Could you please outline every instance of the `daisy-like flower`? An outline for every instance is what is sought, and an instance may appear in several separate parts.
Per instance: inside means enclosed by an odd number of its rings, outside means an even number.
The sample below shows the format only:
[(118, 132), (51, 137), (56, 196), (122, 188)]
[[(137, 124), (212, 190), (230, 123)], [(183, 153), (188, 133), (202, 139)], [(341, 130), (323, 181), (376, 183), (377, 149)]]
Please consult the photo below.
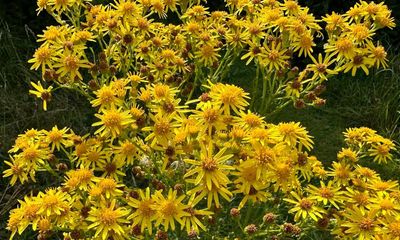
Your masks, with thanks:
[(369, 53), (368, 58), (372, 59), (373, 63), (373, 65), (377, 67), (378, 68), (382, 66), (383, 68), (387, 68), (388, 67), (387, 53), (384, 47), (378, 44), (376, 47), (371, 41), (367, 43), (367, 48)]
[(338, 185), (346, 186), (348, 185), (350, 180), (353, 175), (350, 165), (347, 164), (343, 162), (333, 162), (332, 167), (333, 167), (331, 171), (328, 175), (333, 176), (335, 184)]
[(201, 199), (197, 198), (195, 198), (195, 195), (191, 195), (191, 196), (188, 202), (188, 206), (189, 207), (184, 210), (191, 215), (187, 216), (183, 216), (183, 223), (181, 226), (182, 229), (186, 228), (187, 234), (191, 231), (196, 231), (194, 232), (199, 233), (200, 228), (204, 231), (206, 231), (207, 230), (203, 223), (200, 221), (201, 217), (209, 216), (213, 214), (213, 212), (205, 210), (200, 210), (195, 208), (195, 206), (199, 203)]
[(118, 188), (120, 188), (124, 186), (123, 184), (120, 184), (115, 180), (111, 178), (94, 178), (94, 180), (92, 180), (96, 183), (96, 187), (97, 187), (101, 190), (101, 194), (107, 199), (114, 198), (116, 198), (122, 195), (123, 193), (124, 192)]
[(356, 73), (359, 68), (361, 68), (365, 73), (367, 76), (369, 73), (369, 66), (370, 68), (373, 64), (373, 60), (371, 59), (367, 56), (363, 54), (356, 54), (345, 64), (343, 65), (341, 69), (343, 69), (344, 73), (351, 71), (352, 76), (355, 76)]
[(366, 208), (368, 205), (369, 207), (371, 197), (368, 191), (362, 191), (354, 190), (354, 189), (350, 187), (346, 187), (347, 192), (346, 190), (344, 193), (346, 196), (346, 201), (354, 206), (358, 207), (359, 208)]
[(81, 74), (79, 71), (80, 68), (89, 68), (90, 66), (88, 61), (84, 55), (83, 50), (82, 52), (78, 52), (64, 51), (55, 58), (54, 68), (57, 68), (56, 74), (60, 74), (60, 78), (68, 75), (69, 79), (69, 83), (75, 81), (75, 77), (76, 77), (81, 80), (83, 79)]
[(205, 133), (211, 136), (212, 134), (213, 129), (217, 131), (224, 130), (227, 126), (225, 122), (224, 124), (223, 117), (223, 109), (222, 109), (211, 102), (207, 102), (201, 107), (203, 108), (199, 111), (195, 111), (195, 115), (192, 115), (195, 120), (196, 118), (197, 124), (201, 130), (201, 132)]
[(71, 144), (71, 141), (67, 138), (69, 138), (69, 134), (66, 133), (70, 130), (69, 129), (65, 127), (59, 130), (57, 126), (55, 126), (49, 131), (44, 131), (46, 137), (46, 141), (51, 145), (51, 151), (54, 151), (54, 149), (60, 150), (61, 145), (62, 146), (66, 146)]
[(236, 114), (240, 114), (239, 110), (244, 110), (249, 103), (245, 100), (249, 98), (247, 93), (241, 88), (233, 85), (227, 84), (211, 84), (210, 89), (209, 96), (217, 105), (221, 106), (225, 114), (230, 115), (231, 108)]
[(299, 124), (301, 123), (290, 122), (288, 123), (279, 123), (277, 126), (277, 130), (280, 135), (283, 136), (283, 141), (287, 143), (290, 146), (295, 146), (298, 144), (300, 151), (303, 146), (308, 150), (312, 149), (313, 140), (311, 138), (308, 134), (308, 131)]
[(176, 190), (169, 189), (167, 197), (163, 196), (162, 191), (157, 191), (153, 194), (152, 199), (154, 200), (154, 204), (152, 205), (152, 209), (156, 211), (155, 219), (156, 219), (155, 225), (158, 226), (162, 224), (167, 232), (168, 229), (175, 230), (175, 221), (182, 225), (184, 224), (182, 217), (189, 216), (191, 215), (185, 211), (188, 207), (182, 203), (182, 201), (186, 195), (178, 196)]
[(288, 213), (295, 213), (295, 215), (294, 219), (296, 222), (300, 220), (300, 218), (305, 219), (309, 217), (315, 221), (318, 221), (319, 218), (322, 218), (322, 214), (324, 213), (324, 210), (317, 206), (315, 200), (312, 199), (308, 197), (303, 197), (299, 196), (296, 192), (293, 191), (290, 193), (294, 199), (290, 198), (285, 198), (284, 200), (290, 203), (296, 205), (288, 211), (290, 212)]
[(326, 55), (324, 58), (321, 53), (318, 56), (318, 61), (311, 55), (309, 55), (309, 56), (313, 62), (313, 64), (311, 64), (307, 65), (307, 69), (313, 72), (313, 77), (312, 75), (311, 79), (318, 79), (327, 80), (327, 76), (332, 75), (338, 74), (337, 70), (331, 69), (329, 69), (329, 66), (333, 64), (335, 61), (335, 59), (331, 59), (331, 55)]
[[(230, 192), (226, 186), (219, 185), (221, 186), (219, 188), (212, 184), (213, 185), (210, 191), (208, 188), (205, 183), (201, 183), (194, 188), (189, 191), (188, 192), (189, 195), (195, 195), (195, 200), (193, 201), (199, 201), (205, 198), (207, 201), (207, 208), (209, 209), (211, 208), (213, 203), (214, 203), (216, 208), (221, 208), (222, 206), (220, 200), (220, 196), (222, 196), (226, 201), (230, 202), (233, 195), (232, 192)], [(195, 180), (193, 179), (188, 179), (187, 182), (193, 184), (194, 184)]]
[(110, 136), (113, 138), (115, 138), (119, 136), (125, 128), (127, 128), (130, 124), (134, 123), (134, 121), (131, 116), (129, 111), (123, 111), (120, 109), (115, 108), (117, 107), (111, 107), (110, 109), (102, 111), (102, 114), (95, 114), (96, 117), (100, 119), (100, 121), (93, 124), (91, 125), (94, 126), (101, 126), (95, 133), (95, 134), (99, 134), (99, 132), (101, 136)]
[(197, 185), (202, 182), (204, 182), (208, 190), (211, 191), (213, 186), (219, 187), (222, 186), (226, 186), (229, 182), (227, 175), (228, 171), (234, 170), (234, 167), (225, 164), (226, 161), (230, 159), (234, 155), (230, 154), (225, 155), (226, 149), (221, 149), (218, 153), (214, 155), (213, 151), (214, 147), (211, 144), (207, 145), (202, 145), (200, 153), (199, 160), (185, 159), (185, 162), (193, 166), (183, 177), (186, 178), (196, 175), (194, 179), (194, 184)]
[(36, 89), (34, 90), (29, 90), (29, 93), (34, 95), (38, 98), (42, 99), (43, 103), (43, 107), (44, 111), (47, 111), (47, 102), (51, 100), (52, 95), (51, 94), (51, 90), (54, 88), (51, 86), (46, 89), (44, 88), (43, 87), (39, 81), (36, 85), (34, 82), (31, 82), (31, 85)]
[(116, 199), (112, 199), (110, 203), (102, 199), (98, 205), (92, 207), (87, 218), (88, 222), (89, 221), (93, 223), (87, 227), (90, 229), (96, 230), (95, 231), (94, 237), (98, 237), (103, 240), (106, 240), (110, 238), (117, 239), (122, 239), (127, 233), (127, 225), (129, 222), (126, 218), (130, 211), (126, 208), (117, 206)]
[(378, 192), (374, 198), (371, 198), (371, 204), (367, 207), (371, 210), (375, 209), (378, 210), (378, 214), (380, 215), (387, 216), (396, 216), (400, 210), (400, 206), (395, 198), (391, 197), (388, 192)]
[[(17, 179), (20, 183), (24, 183), (25, 181), (29, 181), (28, 175), (29, 173), (26, 168), (27, 167), (24, 163), (23, 161), (16, 159), (11, 156), (10, 157), (10, 161), (4, 161), (5, 164), (9, 166), (9, 169), (4, 170), (3, 172), (3, 176), (4, 178), (9, 177), (11, 177), (10, 183), (12, 187), (17, 181)], [(33, 182), (34, 181), (35, 181), (33, 173), (30, 176)]]
[(350, 38), (346, 37), (341, 37), (336, 40), (330, 40), (326, 46), (325, 49), (326, 53), (336, 56), (340, 59), (344, 58), (349, 59), (353, 59), (356, 54), (356, 47), (354, 42), (355, 41)]
[(164, 116), (160, 114), (155, 114), (157, 115), (150, 115), (150, 117), (153, 121), (154, 122), (153, 126), (146, 127), (141, 130), (146, 131), (151, 131), (151, 133), (146, 137), (145, 141), (151, 142), (149, 145), (153, 147), (158, 144), (163, 146), (166, 147), (170, 141), (172, 141), (174, 134), (174, 129), (178, 127), (178, 125), (174, 119), (173, 119), (172, 115)]
[(256, 174), (256, 179), (259, 180), (268, 178), (268, 174), (270, 173), (270, 164), (272, 164), (276, 161), (278, 157), (278, 153), (279, 153), (281, 149), (276, 149), (269, 147), (266, 143), (259, 141), (261, 142), (254, 142), (252, 145), (251, 151), (247, 160), (240, 164), (241, 167), (249, 168), (253, 168)]
[(339, 187), (334, 187), (332, 181), (329, 181), (326, 185), (322, 180), (320, 183), (320, 187), (317, 187), (313, 185), (309, 185), (309, 187), (307, 191), (310, 193), (310, 199), (314, 199), (326, 205), (329, 203), (331, 204), (338, 209), (340, 209), (338, 204), (342, 203), (344, 199), (342, 190), (341, 192)]
[(253, 129), (261, 126), (265, 123), (264, 121), (264, 117), (261, 116), (248, 110), (245, 112), (241, 111), (238, 115), (238, 117), (236, 117), (234, 122), (239, 126), (244, 128), (245, 129)]
[(93, 185), (94, 174), (92, 170), (83, 168), (83, 166), (81, 166), (81, 168), (76, 170), (72, 170), (66, 173), (66, 177), (64, 185), (65, 186), (72, 191), (72, 190), (77, 189), (84, 190), (82, 191), (87, 191), (89, 187), (92, 187)]
[(243, 60), (247, 59), (246, 64), (247, 65), (254, 59), (258, 60), (257, 61), (257, 62), (261, 62), (262, 60), (263, 59), (261, 46), (258, 45), (260, 44), (255, 44), (251, 42), (250, 41), (248, 52), (241, 57), (241, 60)]
[(151, 197), (150, 192), (150, 188), (147, 187), (144, 192), (141, 188), (138, 191), (138, 198), (128, 198), (128, 204), (135, 209), (132, 214), (128, 218), (128, 220), (133, 219), (133, 226), (139, 226), (142, 233), (147, 229), (147, 232), (151, 235), (153, 231), (152, 228), (152, 223), (156, 218), (156, 211), (152, 208), (155, 202)]
[(115, 155), (115, 157), (128, 165), (132, 165), (137, 157), (138, 157), (138, 150), (135, 144), (132, 142), (128, 140), (124, 140), (126, 141), (119, 141), (119, 145), (117, 146), (113, 146), (113, 151)]
[(31, 69), (38, 70), (36, 69), (41, 68), (43, 74), (45, 71), (47, 66), (48, 67), (52, 68), (52, 63), (54, 60), (54, 50), (48, 46), (49, 45), (44, 44), (36, 50), (34, 54), (32, 59), (28, 60), (28, 63), (32, 63)]
[(287, 63), (286, 61), (290, 58), (290, 57), (286, 55), (286, 49), (282, 49), (282, 44), (280, 43), (276, 43), (274, 40), (271, 45), (271, 46), (264, 44), (264, 48), (262, 50), (262, 55), (261, 64), (265, 66), (270, 71), (274, 70), (278, 71), (283, 69)]
[(378, 230), (377, 210), (368, 210), (360, 208), (354, 207), (351, 209), (347, 208), (344, 212), (344, 216), (347, 220), (340, 225), (348, 228), (344, 233), (351, 234), (354, 238), (363, 239), (373, 239)]
[[(262, 202), (266, 201), (269, 194), (265, 190), (269, 185), (265, 182), (257, 179), (257, 174), (258, 170), (256, 166), (247, 166), (243, 163), (237, 168), (238, 172), (231, 173), (238, 177), (234, 182), (236, 185), (236, 190), (232, 193), (240, 193), (244, 195), (244, 196), (239, 205), (239, 209), (243, 208), (247, 201), (252, 200), (254, 204), (254, 202)], [(246, 163), (247, 161), (243, 162)]]
[(122, 105), (123, 101), (122, 99), (117, 97), (112, 85), (104, 85), (98, 90), (94, 92), (96, 96), (96, 99), (92, 100), (91, 103), (93, 107), (97, 107), (100, 106), (100, 110), (101, 110), (108, 107), (114, 106), (118, 106)]
[(389, 152), (392, 150), (395, 150), (395, 144), (390, 141), (386, 143), (372, 144), (372, 145), (370, 149), (368, 149), (368, 152), (369, 156), (374, 157), (374, 161), (379, 163), (379, 164), (383, 163), (387, 163), (389, 161), (393, 159), (393, 155)]
[(62, 215), (63, 211), (65, 211), (64, 207), (66, 203), (68, 206), (71, 199), (70, 195), (58, 189), (49, 189), (45, 191), (47, 192), (40, 192), (38, 195), (38, 201), (40, 205), (40, 209), (38, 210), (38, 214), (42, 214), (43, 212), (43, 215), (48, 217), (53, 216), (57, 216)]
[(299, 57), (303, 55), (306, 56), (312, 56), (313, 48), (316, 45), (313, 40), (313, 37), (310, 31), (308, 31), (295, 38), (294, 42), (292, 43), (294, 48), (292, 49), (297, 52), (299, 52)]
[(220, 49), (213, 44), (208, 43), (200, 46), (199, 45), (199, 49), (193, 54), (195, 54), (195, 58), (198, 59), (199, 62), (204, 64), (204, 66), (211, 66), (215, 63), (213, 62), (217, 62), (219, 57), (220, 57), (220, 54), (218, 53)]
[(351, 163), (354, 163), (358, 161), (359, 159), (358, 152), (355, 151), (350, 148), (342, 148), (342, 149), (337, 155), (338, 160), (343, 161), (347, 161)]

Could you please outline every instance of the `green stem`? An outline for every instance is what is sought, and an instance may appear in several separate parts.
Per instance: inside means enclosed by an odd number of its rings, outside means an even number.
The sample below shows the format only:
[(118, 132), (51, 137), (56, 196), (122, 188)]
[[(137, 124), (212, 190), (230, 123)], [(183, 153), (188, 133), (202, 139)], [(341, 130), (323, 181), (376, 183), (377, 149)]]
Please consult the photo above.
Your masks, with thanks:
[(254, 105), (256, 97), (258, 86), (259, 81), (260, 67), (257, 63), (256, 66), (257, 64), (256, 74), (255, 78), (253, 82), (252, 101), (251, 102), (250, 107), (253, 111), (255, 109)]

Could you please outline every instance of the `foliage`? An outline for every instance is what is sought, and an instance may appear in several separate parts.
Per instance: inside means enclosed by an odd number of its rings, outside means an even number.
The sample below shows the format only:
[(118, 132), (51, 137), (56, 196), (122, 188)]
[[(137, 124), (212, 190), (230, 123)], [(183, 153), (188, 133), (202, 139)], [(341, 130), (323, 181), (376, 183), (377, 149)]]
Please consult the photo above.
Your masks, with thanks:
[[(320, 96), (329, 77), (348, 71), (354, 76), (360, 69), (368, 75), (370, 67), (386, 68), (388, 64), (384, 47), (372, 39), (379, 29), (396, 26), (389, 10), (384, 4), (360, 2), (343, 15), (333, 13), (324, 17), (326, 36), (323, 53), (313, 54), (314, 47), (324, 35), (317, 19), (295, 1), (226, 1), (227, 11), (210, 12), (197, 1), (120, 1), (107, 5), (93, 5), (88, 1), (52, 1), (38, 0), (38, 12), (47, 11), (60, 25), (47, 27), (37, 38), (41, 45), (29, 61), (33, 69), (41, 71), (43, 81), (33, 82), (29, 93), (42, 100), (45, 111), (55, 92), (64, 89), (74, 90), (87, 98), (95, 110), (94, 133), (81, 136), (68, 127), (45, 130), (30, 129), (18, 137), (10, 151), (10, 159), (4, 162), (10, 167), (2, 173), (9, 178), (11, 185), (35, 182), (39, 173), (49, 173), (58, 185), (24, 197), (19, 206), (11, 211), (7, 226), (12, 238), (29, 228), (39, 233), (40, 240), (59, 235), (67, 239), (110, 239), (222, 238), (306, 237), (323, 232), (337, 237), (366, 239), (398, 237), (400, 223), (398, 219), (400, 192), (396, 181), (385, 181), (373, 170), (358, 164), (360, 160), (386, 164), (393, 160), (394, 143), (367, 127), (347, 129), (344, 134), (346, 146), (339, 152), (331, 168), (326, 169), (318, 159), (310, 154), (314, 142), (306, 129), (296, 122), (269, 123), (255, 111), (267, 117), (292, 103), (298, 108), (324, 105), (325, 101)], [(256, 69), (251, 96), (238, 86), (221, 83), (231, 78), (234, 62), (242, 60)], [(167, 14), (177, 14), (181, 22), (175, 25), (166, 23)], [(291, 66), (301, 58), (309, 64), (302, 68)]]

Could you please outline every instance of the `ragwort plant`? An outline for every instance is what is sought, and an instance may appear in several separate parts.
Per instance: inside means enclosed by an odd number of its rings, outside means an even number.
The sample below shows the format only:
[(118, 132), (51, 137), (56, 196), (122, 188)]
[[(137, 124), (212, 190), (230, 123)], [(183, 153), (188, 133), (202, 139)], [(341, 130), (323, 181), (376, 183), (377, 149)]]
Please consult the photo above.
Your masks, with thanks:
[[(44, 130), (31, 129), (18, 136), (5, 163), (10, 167), (3, 172), (12, 185), (35, 181), (37, 172), (45, 172), (61, 181), (61, 185), (24, 197), (10, 214), (7, 226), (12, 238), (30, 229), (38, 233), (38, 239), (58, 238), (71, 239), (232, 239), (279, 239), (317, 236), (318, 232), (343, 239), (396, 239), (400, 237), (400, 192), (397, 181), (384, 181), (374, 170), (357, 164), (362, 158), (385, 165), (393, 159), (394, 143), (368, 128), (350, 128), (344, 133), (346, 145), (337, 155), (337, 160), (327, 170), (311, 152), (314, 143), (307, 130), (295, 122), (270, 123), (262, 115), (272, 113), (291, 103), (298, 107), (323, 104), (324, 100), (319, 97), (325, 81), (332, 75), (361, 70), (368, 74), (370, 67), (387, 67), (385, 48), (371, 38), (381, 28), (395, 26), (386, 5), (361, 1), (343, 15), (333, 13), (319, 20), (292, 0), (226, 1), (227, 10), (210, 12), (198, 1), (150, 0), (132, 1), (120, 0), (108, 5), (92, 5), (90, 0), (61, 1), (38, 0), (38, 12), (47, 11), (60, 25), (47, 27), (38, 39), (41, 44), (30, 61), (33, 69), (42, 71), (43, 82), (33, 83), (29, 93), (41, 99), (46, 110), (53, 94), (61, 87), (76, 90), (87, 98), (96, 110), (93, 133), (80, 136), (67, 127)], [(238, 86), (223, 83), (237, 58), (257, 68), (251, 96)], [(327, 37), (323, 52), (314, 57), (315, 38)], [(296, 56), (310, 60), (304, 69), (290, 66)], [(166, 14), (177, 14), (180, 24), (165, 24)], [(321, 21), (325, 22), (326, 35), (322, 32)]]

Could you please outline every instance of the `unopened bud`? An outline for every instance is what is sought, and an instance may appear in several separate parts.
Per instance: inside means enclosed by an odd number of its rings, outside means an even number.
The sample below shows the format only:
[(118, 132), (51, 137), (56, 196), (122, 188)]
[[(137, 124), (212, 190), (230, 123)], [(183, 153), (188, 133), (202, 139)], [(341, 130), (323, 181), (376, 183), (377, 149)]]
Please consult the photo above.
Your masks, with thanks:
[(258, 229), (256, 225), (255, 224), (251, 224), (247, 226), (246, 225), (245, 229), (244, 229), (247, 234), (251, 235), (257, 232)]
[(277, 216), (275, 214), (271, 213), (266, 213), (263, 217), (263, 221), (266, 223), (270, 224), (274, 222), (276, 220)]
[(230, 215), (235, 218), (239, 216), (240, 214), (240, 210), (236, 208), (232, 208), (230, 211)]

